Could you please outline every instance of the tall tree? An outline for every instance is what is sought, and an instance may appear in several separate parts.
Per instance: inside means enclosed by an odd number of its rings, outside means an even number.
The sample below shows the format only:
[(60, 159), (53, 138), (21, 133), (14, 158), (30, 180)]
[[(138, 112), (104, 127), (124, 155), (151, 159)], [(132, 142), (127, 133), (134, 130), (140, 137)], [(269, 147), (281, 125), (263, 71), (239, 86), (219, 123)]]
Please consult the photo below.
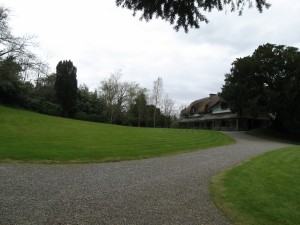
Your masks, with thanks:
[(20, 89), (21, 81), (20, 74), (21, 68), (19, 64), (15, 61), (14, 57), (10, 56), (3, 60), (0, 60), (0, 102), (11, 103), (17, 103), (20, 96)]
[[(150, 0), (116, 0), (116, 5), (133, 10), (133, 15), (135, 16), (137, 12), (141, 12), (140, 19), (144, 19), (147, 21), (151, 20), (153, 17), (160, 18), (169, 22), (173, 25), (175, 23), (174, 28), (177, 32), (182, 27), (187, 33), (189, 28), (199, 28), (201, 22), (207, 23), (208, 21), (207, 17), (201, 12), (210, 12), (214, 9), (220, 11), (228, 9), (232, 11), (238, 10), (240, 16), (245, 6), (252, 7), (253, 3), (253, 0), (186, 0), (175, 0), (177, 1), (163, 0), (158, 1)], [(263, 10), (263, 8), (269, 8), (270, 4), (265, 1), (267, 0), (255, 0), (256, 7), (261, 13)]]
[(65, 60), (59, 62), (56, 68), (56, 76), (55, 87), (57, 99), (61, 106), (63, 111), (63, 115), (66, 116), (73, 116), (75, 112), (77, 96), (77, 69), (70, 60)]
[(97, 91), (90, 91), (87, 85), (83, 84), (78, 86), (79, 87), (77, 91), (77, 101), (76, 114), (76, 118), (84, 119), (92, 121), (101, 122), (107, 122), (106, 117), (104, 114), (105, 106), (105, 104), (102, 98), (98, 95)]
[(139, 88), (137, 84), (133, 82), (130, 83), (121, 81), (121, 77), (122, 75), (120, 70), (116, 72), (111, 74), (108, 79), (102, 81), (100, 86), (98, 90), (100, 94), (105, 101), (106, 105), (106, 109), (108, 117), (108, 121), (111, 125), (111, 123), (122, 124), (125, 120), (125, 115), (127, 111), (128, 111)]
[(171, 116), (174, 110), (174, 108), (175, 102), (170, 98), (168, 94), (166, 94), (162, 100), (162, 108), (163, 114), (165, 118), (164, 127), (169, 127), (171, 122)]
[(153, 125), (155, 128), (156, 124), (156, 120), (157, 108), (161, 103), (161, 100), (163, 91), (163, 87), (162, 78), (160, 77), (158, 77), (157, 80), (154, 81), (153, 84), (152, 97), (151, 95), (152, 102), (154, 106), (153, 115)]
[(138, 127), (140, 127), (143, 119), (143, 117), (145, 117), (147, 102), (146, 94), (147, 90), (145, 89), (141, 89), (137, 95), (136, 100), (135, 98), (136, 107), (137, 105), (138, 119)]
[(237, 59), (232, 65), (231, 72), (225, 75), (225, 83), (222, 88), (222, 97), (228, 101), (230, 107), (240, 115), (254, 115), (252, 116), (266, 115), (270, 117), (273, 121), (274, 126), (279, 129), (300, 128), (300, 107), (298, 103), (300, 96), (300, 53), (297, 48), (281, 45), (267, 44), (258, 47), (252, 55)]
[(184, 119), (184, 118), (188, 118), (188, 115), (186, 111), (187, 107), (186, 105), (180, 105), (179, 108), (179, 118)]
[(135, 95), (128, 111), (129, 123), (129, 124), (140, 127), (146, 125), (146, 120), (147, 100), (147, 89), (143, 88), (139, 88), (136, 93), (136, 95)]
[(91, 111), (92, 105), (90, 100), (91, 94), (87, 85), (85, 84), (81, 85), (79, 85), (77, 92), (77, 108), (78, 110), (89, 114)]
[(107, 80), (103, 80), (99, 88), (99, 93), (103, 98), (105, 102), (108, 116), (108, 121), (110, 124), (114, 122), (113, 121), (115, 113), (115, 105), (117, 104), (119, 87), (120, 80), (121, 76), (121, 72), (119, 71), (116, 72), (111, 74), (109, 78)]

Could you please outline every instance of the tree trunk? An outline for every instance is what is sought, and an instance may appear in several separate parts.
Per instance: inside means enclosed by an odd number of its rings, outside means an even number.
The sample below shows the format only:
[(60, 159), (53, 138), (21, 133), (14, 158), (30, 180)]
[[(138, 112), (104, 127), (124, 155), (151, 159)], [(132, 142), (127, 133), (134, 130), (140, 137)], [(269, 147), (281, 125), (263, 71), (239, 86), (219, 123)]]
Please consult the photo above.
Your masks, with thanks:
[(153, 125), (153, 127), (156, 127), (156, 109), (155, 107), (154, 112)]

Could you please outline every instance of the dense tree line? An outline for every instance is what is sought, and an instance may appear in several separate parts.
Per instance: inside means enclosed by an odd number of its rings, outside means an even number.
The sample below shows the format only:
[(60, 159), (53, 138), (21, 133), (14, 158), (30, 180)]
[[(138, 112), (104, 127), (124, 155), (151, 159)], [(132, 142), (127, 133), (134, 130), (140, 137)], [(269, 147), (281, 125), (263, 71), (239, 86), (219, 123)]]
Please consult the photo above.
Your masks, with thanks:
[[(36, 46), (31, 36), (18, 37), (13, 35), (8, 23), (9, 10), (0, 6), (0, 103), (22, 106), (28, 109), (52, 115), (72, 117), (79, 119), (133, 126), (162, 127), (170, 127), (176, 120), (173, 115), (174, 101), (163, 93), (163, 83), (160, 77), (153, 82), (153, 87), (151, 91), (134, 82), (127, 82), (121, 81), (121, 72), (115, 72), (106, 79), (102, 81), (97, 89), (91, 92), (86, 85), (77, 86), (77, 69), (70, 60), (60, 61), (56, 68), (56, 73), (50, 74), (45, 73), (47, 66), (30, 49)], [(279, 129), (300, 129), (300, 107), (298, 103), (300, 96), (300, 53), (297, 48), (281, 45), (267, 44), (258, 47), (252, 55), (237, 59), (233, 62), (231, 70), (225, 77), (225, 83), (222, 88), (222, 97), (227, 100), (231, 109), (240, 115), (267, 116), (273, 121), (273, 126)], [(194, 1), (170, 1), (116, 0), (117, 5), (133, 10), (134, 14), (140, 10), (142, 19), (150, 20), (154, 16), (164, 19), (175, 25), (175, 29), (184, 28), (185, 32), (190, 28), (198, 28), (201, 21), (207, 22), (206, 17), (200, 13), (200, 9), (207, 11), (214, 9), (223, 10), (228, 4), (231, 10), (237, 10), (241, 12), (246, 4), (252, 5), (253, 0), (231, 1)], [(270, 6), (265, 0), (256, 0), (256, 6), (259, 11)], [(36, 75), (34, 81), (27, 79), (30, 74)]]
[[(88, 86), (84, 84), (77, 86), (77, 69), (70, 60), (60, 61), (57, 65), (55, 73), (37, 78), (35, 83), (25, 81), (21, 75), (21, 66), (15, 61), (13, 57), (9, 57), (4, 60), (0, 61), (0, 103), (15, 105), (39, 112), (51, 115), (69, 117), (77, 119), (121, 125), (144, 127), (170, 127), (175, 118), (174, 115), (174, 102), (166, 95), (162, 96), (162, 89), (158, 100), (157, 93), (153, 93), (134, 82), (129, 82), (121, 81), (121, 72), (112, 73), (108, 78), (101, 81), (99, 86), (96, 90), (91, 91)], [(162, 78), (157, 78), (162, 84)]]
[(231, 70), (225, 77), (225, 83), (222, 89), (222, 95), (228, 102), (231, 109), (240, 115), (265, 116), (269, 117), (273, 122), (273, 126), (277, 129), (285, 130), (290, 129), (300, 129), (300, 108), (299, 104), (300, 94), (300, 53), (297, 48), (283, 45), (265, 44), (257, 48), (252, 55), (237, 59), (233, 62)]
[[(164, 106), (161, 104), (154, 105), (152, 99), (153, 93), (134, 82), (121, 81), (121, 74), (119, 70), (118, 72), (113, 73), (106, 79), (102, 81), (97, 89), (91, 92), (85, 84), (78, 87), (78, 112), (77, 116), (88, 118), (92, 116), (97, 121), (114, 124), (143, 127), (168, 127), (172, 126), (172, 122), (174, 119), (174, 104), (169, 106), (168, 111), (163, 112)], [(167, 100), (171, 101), (173, 100), (169, 99)]]
[[(70, 117), (80, 119), (101, 122), (134, 126), (163, 127), (171, 127), (172, 113), (174, 104), (169, 105), (169, 109), (163, 107), (160, 94), (159, 101), (153, 102), (154, 94), (151, 95), (149, 91), (145, 88), (140, 87), (137, 83), (121, 81), (121, 72), (114, 72), (109, 78), (102, 81), (97, 89), (91, 92), (85, 84), (77, 86), (77, 69), (70, 60), (65, 60), (58, 62), (56, 69), (56, 73), (50, 74), (46, 74), (47, 65), (42, 62), (30, 49), (36, 46), (31, 36), (18, 37), (12, 34), (11, 29), (8, 23), (9, 13), (8, 9), (0, 7), (0, 103), (20, 106), (32, 110), (51, 115)], [(32, 75), (32, 79), (28, 79), (28, 75)]]

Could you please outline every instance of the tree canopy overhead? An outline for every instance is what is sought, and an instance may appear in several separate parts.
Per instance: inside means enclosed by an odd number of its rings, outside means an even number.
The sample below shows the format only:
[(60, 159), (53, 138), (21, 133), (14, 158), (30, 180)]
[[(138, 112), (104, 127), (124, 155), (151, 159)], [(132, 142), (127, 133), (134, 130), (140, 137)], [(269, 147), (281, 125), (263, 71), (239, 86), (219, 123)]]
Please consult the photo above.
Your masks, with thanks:
[(116, 0), (116, 4), (121, 7), (126, 8), (133, 11), (133, 15), (135, 16), (137, 12), (141, 12), (141, 16), (140, 19), (144, 19), (147, 21), (151, 20), (153, 17), (160, 18), (169, 22), (173, 25), (175, 30), (177, 31), (182, 27), (187, 33), (190, 28), (199, 28), (201, 22), (209, 23), (206, 17), (202, 12), (210, 12), (214, 9), (221, 11), (223, 10), (238, 11), (240, 16), (245, 6), (252, 7), (254, 1), (257, 9), (262, 12), (264, 8), (269, 8), (270, 4), (266, 2), (266, 0), (200, 0), (132, 0)]

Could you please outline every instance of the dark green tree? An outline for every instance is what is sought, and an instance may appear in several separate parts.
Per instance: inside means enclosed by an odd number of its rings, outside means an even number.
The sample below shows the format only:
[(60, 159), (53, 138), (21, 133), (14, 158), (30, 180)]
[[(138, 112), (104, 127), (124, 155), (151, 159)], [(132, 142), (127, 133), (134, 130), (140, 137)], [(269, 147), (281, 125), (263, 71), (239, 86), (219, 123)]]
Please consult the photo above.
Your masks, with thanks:
[[(163, 127), (164, 125), (164, 117), (161, 112), (160, 108), (155, 107), (157, 106), (151, 105), (147, 105), (146, 108), (146, 127)], [(155, 123), (154, 125), (153, 115), (155, 110), (156, 112), (156, 118)]]
[(142, 127), (146, 126), (146, 117), (147, 101), (145, 91), (145, 89), (141, 89), (133, 101), (133, 104), (130, 105), (130, 108), (128, 112), (129, 122), (131, 125), (135, 126)]
[(74, 115), (76, 107), (77, 93), (77, 70), (76, 68), (71, 61), (64, 60), (59, 62), (56, 68), (56, 76), (55, 87), (57, 99), (63, 111), (63, 115), (72, 117)]
[(80, 85), (77, 91), (77, 108), (78, 110), (89, 114), (92, 110), (90, 109), (92, 108), (91, 101), (91, 94), (87, 85), (83, 84), (84, 85)]
[(189, 28), (199, 28), (202, 21), (206, 23), (209, 21), (203, 13), (204, 12), (210, 12), (214, 9), (219, 10), (217, 11), (228, 10), (233, 11), (237, 10), (241, 16), (243, 10), (245, 6), (252, 7), (254, 1), (257, 9), (261, 12), (263, 11), (263, 8), (269, 8), (270, 4), (265, 1), (267, 0), (237, 0), (239, 1), (233, 0), (178, 0), (174, 1), (168, 0), (159, 0), (161, 1), (153, 0), (116, 0), (116, 5), (125, 8), (127, 8), (133, 11), (133, 15), (135, 16), (137, 12), (141, 12), (140, 19), (144, 19), (147, 21), (151, 20), (153, 17), (160, 18), (169, 22), (173, 25), (174, 23), (174, 28), (177, 32), (182, 27), (187, 33)]
[(144, 126), (145, 124), (145, 118), (147, 102), (146, 96), (145, 92), (141, 91), (136, 98), (135, 101), (136, 110), (137, 114), (136, 113), (137, 119), (137, 124), (139, 128), (142, 124), (142, 122)]
[(87, 85), (83, 84), (84, 85), (80, 85), (77, 91), (77, 107), (76, 118), (80, 119), (84, 119), (92, 121), (101, 122), (106, 122), (106, 118), (104, 114), (105, 107), (105, 103), (103, 99), (99, 96), (98, 95), (96, 91), (92, 92), (89, 89)]
[(22, 83), (20, 74), (21, 70), (21, 66), (16, 62), (14, 56), (10, 56), (3, 60), (0, 60), (0, 102), (3, 102), (9, 104), (13, 104), (18, 103), (21, 96), (21, 83)]
[(298, 103), (300, 96), (300, 53), (297, 48), (281, 45), (267, 44), (258, 47), (252, 55), (242, 58), (237, 59), (232, 65), (231, 72), (225, 75), (225, 83), (222, 88), (222, 97), (227, 100), (231, 109), (241, 115), (253, 115), (251, 116), (267, 115), (273, 121), (273, 125), (278, 129), (294, 129), (300, 127), (300, 107)]

